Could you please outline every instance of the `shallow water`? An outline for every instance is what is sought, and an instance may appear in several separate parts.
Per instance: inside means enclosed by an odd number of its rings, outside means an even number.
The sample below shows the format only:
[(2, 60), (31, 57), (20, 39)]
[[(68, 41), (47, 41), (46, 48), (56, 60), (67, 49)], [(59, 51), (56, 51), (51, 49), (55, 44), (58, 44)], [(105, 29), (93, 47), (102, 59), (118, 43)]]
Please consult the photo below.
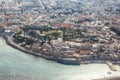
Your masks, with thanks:
[[(0, 80), (18, 80), (51, 80), (89, 80), (95, 78), (107, 76), (112, 76), (112, 75), (108, 75), (107, 72), (110, 71), (107, 65), (105, 64), (98, 64), (80, 65), (79, 66), (71, 65), (71, 66), (60, 64), (54, 61), (50, 61), (42, 58), (31, 55), (25, 53), (15, 49), (7, 45), (4, 40), (0, 38), (1, 39), (0, 48)], [(113, 73), (114, 76), (115, 75), (120, 76), (119, 73)]]

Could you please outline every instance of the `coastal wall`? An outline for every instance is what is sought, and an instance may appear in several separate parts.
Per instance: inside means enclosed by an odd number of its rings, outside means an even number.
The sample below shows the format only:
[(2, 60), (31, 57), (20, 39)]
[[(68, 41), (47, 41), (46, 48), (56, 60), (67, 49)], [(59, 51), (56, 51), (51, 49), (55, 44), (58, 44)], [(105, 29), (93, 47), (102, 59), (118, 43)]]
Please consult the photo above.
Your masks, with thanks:
[[(31, 50), (23, 49), (25, 48), (21, 47), (15, 43), (13, 42), (11, 38), (6, 36), (7, 35), (3, 35), (1, 36), (5, 39), (6, 43), (14, 48), (26, 53), (31, 54), (35, 56), (37, 56), (50, 60), (56, 61), (59, 59), (56, 57), (52, 57), (45, 55), (44, 55), (40, 53), (34, 52)], [(89, 57), (81, 57), (81, 64), (85, 64), (96, 63), (100, 63), (105, 64), (106, 61), (104, 60), (97, 59), (93, 59)], [(114, 64), (120, 64), (120, 60), (119, 62), (117, 61), (112, 61), (112, 60), (110, 61)], [(62, 59), (62, 58), (61, 57), (61, 59)]]
[(2, 35), (2, 36), (5, 40), (7, 44), (14, 48), (26, 53), (31, 54), (35, 56), (37, 56), (48, 59), (49, 60), (55, 60), (57, 59), (53, 58), (43, 55), (40, 53), (34, 52), (23, 48), (14, 43), (10, 38), (5, 35)]

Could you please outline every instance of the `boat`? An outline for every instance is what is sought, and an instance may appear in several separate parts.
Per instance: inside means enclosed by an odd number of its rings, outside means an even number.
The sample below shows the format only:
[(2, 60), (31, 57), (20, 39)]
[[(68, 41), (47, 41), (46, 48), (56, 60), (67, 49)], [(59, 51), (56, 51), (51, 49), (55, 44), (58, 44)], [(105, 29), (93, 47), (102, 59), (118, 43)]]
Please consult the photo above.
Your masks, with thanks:
[(110, 71), (106, 73), (108, 74), (113, 74), (110, 72)]
[(68, 65), (80, 65), (81, 59), (71, 58), (59, 58), (58, 57), (57, 62), (60, 63)]

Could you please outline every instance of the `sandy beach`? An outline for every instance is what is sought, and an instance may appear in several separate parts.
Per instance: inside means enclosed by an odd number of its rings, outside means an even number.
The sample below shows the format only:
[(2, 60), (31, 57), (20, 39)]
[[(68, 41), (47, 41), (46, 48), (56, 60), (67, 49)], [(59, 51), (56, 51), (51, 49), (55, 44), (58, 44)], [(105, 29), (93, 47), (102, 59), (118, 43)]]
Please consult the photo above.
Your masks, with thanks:
[(112, 70), (108, 71), (112, 73), (102, 78), (94, 79), (92, 80), (120, 80), (120, 66), (116, 65), (115, 64), (115, 69), (116, 67), (117, 71), (110, 71)]
[(111, 78), (106, 78), (94, 79), (95, 80), (120, 80), (120, 77), (109, 77)]

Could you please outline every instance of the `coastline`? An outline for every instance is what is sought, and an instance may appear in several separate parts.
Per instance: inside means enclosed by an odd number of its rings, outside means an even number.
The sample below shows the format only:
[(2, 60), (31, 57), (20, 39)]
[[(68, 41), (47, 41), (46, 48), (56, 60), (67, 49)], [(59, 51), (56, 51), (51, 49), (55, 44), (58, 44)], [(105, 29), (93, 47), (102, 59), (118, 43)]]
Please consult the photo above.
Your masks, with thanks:
[(16, 49), (26, 53), (29, 54), (40, 57), (50, 60), (57, 60), (55, 58), (51, 58), (47, 56), (43, 55), (40, 54), (42, 53), (39, 53), (27, 50), (19, 46), (16, 46), (14, 42), (10, 41), (11, 40), (7, 38), (9, 37), (3, 36), (2, 36), (5, 40), (7, 45), (8, 45)]
[[(63, 70), (65, 67), (66, 66), (66, 70), (64, 72), (64, 70), (61, 72), (65, 74), (63, 75), (70, 76), (68, 75), (76, 76), (72, 78), (75, 80), (101, 80), (101, 79), (105, 80), (106, 79), (106, 78), (111, 80), (112, 78), (113, 80), (116, 79), (117, 76), (120, 76), (119, 74), (120, 72), (119, 73), (120, 70), (116, 72), (111, 71), (106, 64), (98, 64), (100, 63), (94, 64), (87, 64), (89, 65), (82, 64), (79, 66), (73, 66), (72, 65), (72, 70), (74, 68), (80, 68), (78, 69), (74, 69), (78, 71), (75, 71), (69, 72), (70, 69), (71, 71), (71, 68), (70, 68), (67, 66), (66, 65), (58, 64), (55, 62), (53, 62), (56, 66), (57, 65), (63, 66)], [(39, 62), (36, 63), (39, 65), (35, 65), (37, 66), (40, 65), (41, 67), (41, 65), (43, 66), (47, 66), (47, 65), (43, 65), (41, 63), (39, 64)], [(64, 77), (67, 78), (64, 80), (70, 80), (72, 79), (68, 77)], [(108, 72), (110, 71), (113, 73), (111, 74), (107, 74), (107, 72)], [(49, 66), (52, 62), (51, 61), (49, 65), (48, 63)], [(9, 51), (6, 53), (9, 54)], [(54, 78), (55, 79), (50, 79), (52, 80), (56, 79)], [(23, 55), (25, 55), (24, 52)], [(58, 66), (57, 70), (59, 68)], [(15, 54), (18, 55), (20, 54)], [(60, 80), (61, 80), (61, 79), (57, 79)], [(31, 55), (30, 57), (32, 57)], [(45, 64), (47, 64), (46, 62)], [(57, 72), (56, 74), (58, 74)], [(59, 76), (57, 77), (59, 78)], [(4, 42), (5, 44), (5, 41)], [(19, 58), (18, 59), (19, 61)], [(38, 68), (39, 70), (39, 67)], [(104, 78), (105, 76), (105, 79)]]
[[(7, 45), (8, 45), (16, 49), (26, 53), (29, 54), (40, 57), (45, 58), (45, 59), (55, 61), (59, 63), (59, 62), (60, 59), (57, 57), (52, 57), (45, 55), (43, 55), (43, 54), (31, 51), (28, 50), (19, 46), (16, 46), (18, 45), (14, 43), (11, 39), (11, 38), (3, 34), (2, 36), (1, 34), (2, 39), (3, 37), (5, 41)], [(83, 60), (85, 61), (81, 61), (80, 64), (89, 64), (96, 63), (105, 64), (106, 62), (107, 61), (99, 60)], [(120, 62), (118, 62), (112, 61), (113, 64), (120, 64)], [(65, 64), (64, 62), (61, 62), (60, 63)], [(61, 57), (61, 61), (63, 60)], [(75, 64), (71, 64), (69, 65), (73, 65)], [(68, 65), (67, 63), (66, 65)], [(77, 65), (78, 65), (78, 64), (77, 63)]]
[(95, 80), (120, 80), (120, 76), (115, 76), (117, 77), (108, 77), (96, 79), (92, 79)]

